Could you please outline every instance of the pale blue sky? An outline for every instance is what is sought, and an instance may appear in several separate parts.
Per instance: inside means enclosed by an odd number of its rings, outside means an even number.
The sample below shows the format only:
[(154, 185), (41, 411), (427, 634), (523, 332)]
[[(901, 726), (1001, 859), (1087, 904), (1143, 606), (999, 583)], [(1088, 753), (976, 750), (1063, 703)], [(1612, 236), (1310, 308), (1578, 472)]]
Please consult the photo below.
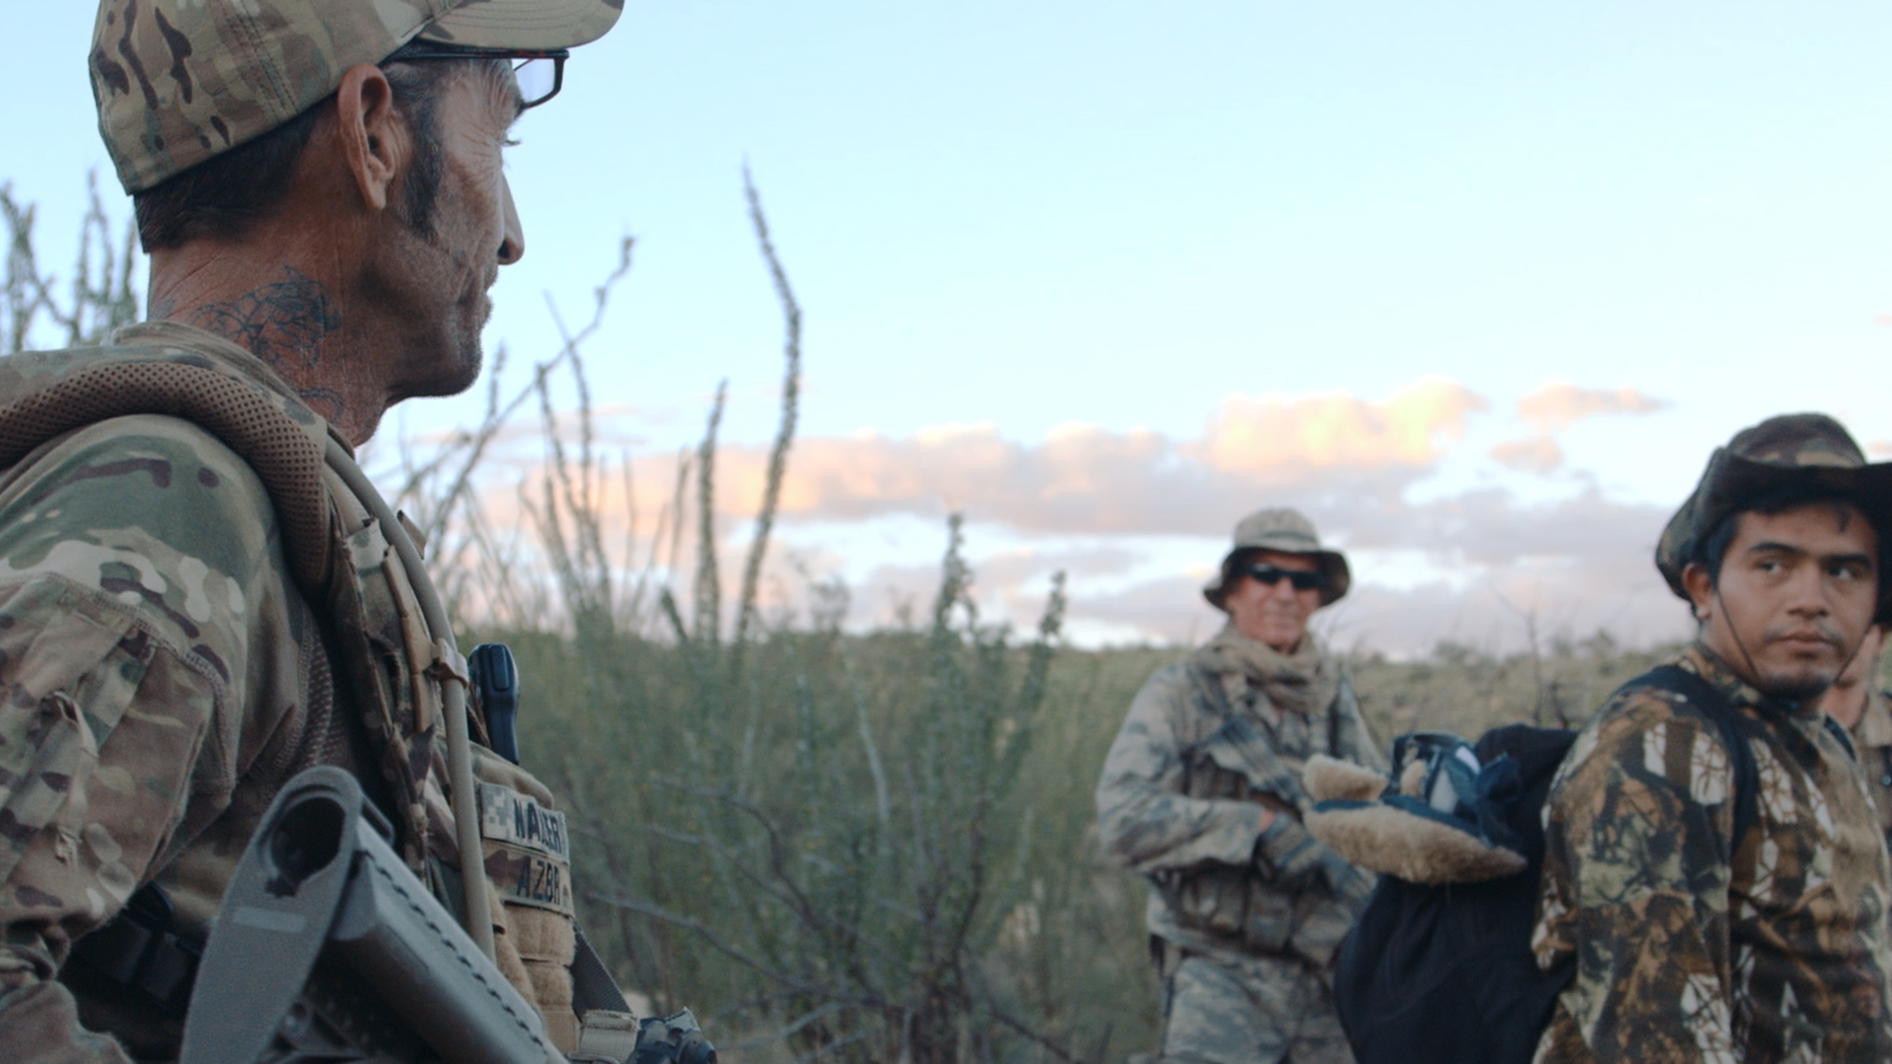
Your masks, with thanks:
[[(576, 317), (622, 232), (640, 238), (636, 270), (590, 358), (599, 399), (638, 408), (622, 431), (665, 447), (694, 436), (716, 380), (732, 378), (731, 438), (760, 443), (771, 432), (780, 329), (742, 208), (739, 167), (751, 163), (807, 315), (805, 435), (842, 436), (869, 427), (897, 440), (939, 423), (986, 422), (1027, 448), (1067, 421), (1195, 441), (1227, 396), (1336, 392), (1378, 401), (1426, 376), (1448, 377), (1490, 403), (1403, 497), (1427, 501), (1495, 485), (1525, 509), (1598, 485), (1608, 501), (1673, 506), (1716, 441), (1770, 412), (1815, 406), (1843, 414), (1864, 440), (1891, 440), (1892, 328), (1873, 319), (1892, 307), (1892, 11), (1883, 5), (1656, 2), (1467, 3), (761, 3), (750, 0), (632, 0), (614, 34), (573, 57), (564, 96), (523, 122), (509, 168), (527, 229), (528, 257), (502, 280), (490, 336), (529, 356), (549, 350), (544, 291)], [(0, 73), (13, 138), (0, 168), (61, 233), (86, 168), (102, 164), (83, 71), (90, 5), (75, 1), (18, 13), (22, 47)], [(1525, 434), (1511, 414), (1517, 400), (1553, 379), (1667, 400), (1660, 413), (1584, 421), (1558, 437), (1569, 461), (1548, 476), (1503, 469), (1488, 447)], [(924, 562), (934, 547), (891, 532), (884, 562)], [(1174, 573), (1187, 548), (1146, 546), (1141, 574)], [(439, 402), (409, 422), (434, 425), (461, 415)], [(1223, 528), (1208, 527), (1195, 550), (1212, 555)], [(1457, 564), (1435, 553), (1425, 573)]]

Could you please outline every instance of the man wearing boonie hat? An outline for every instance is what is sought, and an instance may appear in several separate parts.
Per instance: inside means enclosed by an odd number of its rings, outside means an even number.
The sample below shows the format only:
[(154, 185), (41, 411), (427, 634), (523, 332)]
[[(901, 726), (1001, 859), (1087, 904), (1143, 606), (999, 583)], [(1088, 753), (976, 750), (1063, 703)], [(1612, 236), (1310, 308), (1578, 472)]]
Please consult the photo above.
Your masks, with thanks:
[(1341, 665), (1307, 629), (1312, 613), (1346, 595), (1351, 577), (1344, 555), (1322, 547), (1311, 521), (1292, 509), (1265, 509), (1244, 518), (1204, 597), (1229, 618), (1224, 629), (1185, 661), (1159, 670), (1139, 692), (1108, 756), (1097, 791), (1100, 836), (1107, 853), (1152, 883), (1148, 920), (1164, 992), (1162, 1060), (1229, 1064), (1352, 1061), (1330, 993), (1330, 961), (1370, 891), (1371, 879), (1313, 837), (1301, 823), (1311, 804), (1299, 783), (1306, 759), (1322, 753), (1384, 772), (1384, 763)]
[[(192, 993), (196, 959), (227, 883), (272, 796), (301, 770), (328, 764), (350, 771), (393, 827), (395, 847), (543, 1018), (548, 1039), (565, 1053), (581, 1038), (571, 975), (575, 944), (563, 834), (513, 846), (483, 834), (473, 795), (555, 818), (552, 796), (535, 779), (466, 739), (465, 668), (409, 536), (351, 459), (389, 406), (409, 397), (459, 393), (476, 379), (490, 285), (526, 248), (501, 161), (510, 126), (560, 89), (568, 49), (597, 39), (616, 23), (623, 0), (102, 0), (88, 60), (102, 136), (133, 206), (150, 265), (149, 321), (119, 330), (107, 346), (0, 358), (0, 798), (0, 1061), (175, 1059)], [(533, 871), (533, 897), (508, 880), (514, 870)]]
[[(1888, 598), (1883, 546), (1892, 523), (1892, 466), (1868, 463), (1844, 427), (1822, 414), (1775, 417), (1742, 431), (1711, 456), (1697, 488), (1669, 522), (1656, 549), (1655, 563), (1674, 593), (1691, 604), (1699, 634), (1672, 663), (1700, 677), (1714, 701), (1646, 685), (1618, 691), (1581, 733), (1559, 770), (1546, 807), (1546, 853), (1534, 945), (1541, 968), (1575, 962), (1537, 1051), (1537, 1064), (1633, 1061), (1694, 1062), (1884, 1061), (1892, 1058), (1892, 1009), (1888, 1005), (1888, 860), (1870, 794), (1845, 737), (1820, 713), (1819, 698), (1857, 653), (1870, 624), (1886, 620)], [(1744, 795), (1718, 719), (1732, 723), (1752, 750), (1754, 795)]]

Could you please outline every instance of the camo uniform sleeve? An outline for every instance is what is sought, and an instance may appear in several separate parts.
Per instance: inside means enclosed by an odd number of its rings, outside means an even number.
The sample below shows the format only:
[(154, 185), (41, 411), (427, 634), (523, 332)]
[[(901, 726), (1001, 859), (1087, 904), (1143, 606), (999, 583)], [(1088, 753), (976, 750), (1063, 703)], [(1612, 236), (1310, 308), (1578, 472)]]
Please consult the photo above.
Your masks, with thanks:
[(1107, 853), (1134, 871), (1147, 873), (1163, 869), (1188, 869), (1211, 863), (1242, 865), (1250, 861), (1259, 833), (1259, 806), (1239, 800), (1190, 798), (1181, 792), (1184, 772), (1179, 743), (1170, 721), (1191, 711), (1188, 681), (1181, 665), (1159, 670), (1141, 689), (1108, 755), (1096, 793), (1101, 841)]
[(1642, 691), (1604, 710), (1565, 760), (1546, 807), (1547, 831), (1540, 918), (1533, 945), (1545, 968), (1562, 955), (1576, 955), (1576, 976), (1563, 993), (1537, 1054), (1539, 1064), (1658, 1060), (1670, 1064), (1735, 1064), (1728, 911), (1733, 773), (1719, 730), (1690, 707), (1676, 705), (1654, 693)]
[(4, 1060), (125, 1060), (121, 1047), (79, 1027), (72, 995), (52, 979), (75, 939), (109, 918), (147, 876), (226, 807), (236, 776), (266, 736), (246, 733), (241, 715), (267, 656), (252, 649), (293, 634), (274, 630), (282, 584), (269, 499), (246, 466), (200, 430), (171, 418), (135, 417), (102, 422), (44, 447), (0, 478), (0, 1052)]

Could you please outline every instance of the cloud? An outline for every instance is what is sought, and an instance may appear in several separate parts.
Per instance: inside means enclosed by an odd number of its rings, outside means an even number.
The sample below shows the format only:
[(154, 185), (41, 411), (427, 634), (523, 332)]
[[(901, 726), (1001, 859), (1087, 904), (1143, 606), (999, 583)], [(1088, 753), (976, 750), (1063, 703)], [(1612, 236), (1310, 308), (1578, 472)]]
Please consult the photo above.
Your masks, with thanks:
[[(1397, 494), (1436, 466), (1451, 442), (1463, 436), (1468, 416), (1488, 406), (1482, 397), (1453, 382), (1428, 378), (1377, 401), (1342, 395), (1229, 397), (1198, 439), (1180, 440), (1146, 430), (1116, 432), (1081, 424), (1062, 425), (1036, 447), (1005, 439), (990, 423), (936, 426), (900, 440), (871, 433), (797, 441), (780, 503), (784, 518), (809, 520), (863, 520), (894, 513), (936, 515), (954, 510), (1030, 533), (1200, 534), (1205, 528), (1220, 528), (1260, 505), (1339, 491), (1383, 497)], [(732, 513), (751, 513), (762, 496), (766, 459), (763, 449), (736, 447), (718, 457)]]
[(1305, 470), (1427, 467), (1441, 457), (1441, 439), (1455, 440), (1463, 436), (1467, 416), (1488, 408), (1487, 401), (1463, 386), (1441, 378), (1427, 378), (1403, 389), (1381, 402), (1369, 402), (1341, 392), (1302, 397), (1270, 395), (1255, 399), (1237, 396), (1225, 400), (1221, 413), (1211, 421), (1206, 439), (1192, 450), (1214, 469), (1253, 474), (1298, 476)]
[(1519, 400), (1516, 407), (1517, 419), (1535, 428), (1533, 435), (1499, 443), (1488, 452), (1493, 460), (1515, 471), (1542, 474), (1552, 473), (1563, 465), (1565, 456), (1561, 447), (1553, 437), (1583, 420), (1600, 416), (1649, 414), (1670, 406), (1668, 401), (1650, 398), (1631, 386), (1613, 390), (1582, 388), (1562, 381), (1551, 381)]
[(1564, 456), (1561, 446), (1548, 436), (1537, 436), (1516, 440), (1504, 441), (1491, 448), (1488, 455), (1501, 464), (1516, 471), (1544, 474), (1553, 471), (1563, 463)]
[[(1028, 626), (1038, 615), (1051, 571), (1068, 572), (1072, 627), (1099, 638), (1185, 641), (1205, 637), (1221, 621), (1198, 594), (1236, 519), (1262, 505), (1296, 506), (1355, 557), (1356, 593), (1327, 617), (1337, 638), (1394, 653), (1421, 653), (1442, 639), (1514, 647), (1523, 627), (1516, 610), (1541, 610), (1540, 632), (1613, 626), (1624, 641), (1675, 637), (1678, 622), (1648, 558), (1667, 511), (1610, 500), (1591, 484), (1553, 501), (1527, 503), (1498, 486), (1414, 499), (1414, 489), (1448, 459), (1487, 400), (1456, 382), (1429, 377), (1376, 400), (1343, 394), (1236, 396), (1224, 400), (1196, 438), (1069, 423), (1035, 444), (1006, 439), (993, 424), (949, 424), (897, 438), (871, 432), (796, 440), (784, 483), (769, 570), (786, 577), (798, 556), (818, 572), (845, 573), (854, 586), (852, 624), (868, 625), (924, 615), (938, 584), (936, 519), (956, 509), (969, 519), (977, 596), (992, 614)], [(1663, 405), (1632, 390), (1581, 389), (1553, 382), (1518, 403), (1518, 415), (1542, 431), (1494, 447), (1491, 457), (1513, 468), (1544, 473), (1565, 462), (1553, 432), (1585, 417), (1653, 411)], [(749, 519), (763, 495), (768, 454), (763, 446), (730, 445), (717, 452), (717, 505), (725, 594), (733, 594)], [(677, 479), (679, 455), (650, 453), (637, 460), (635, 482), (604, 477), (605, 508), (631, 513), (625, 489), (634, 485), (641, 515), (635, 528), (607, 529), (606, 540), (648, 542)], [(485, 494), (495, 524), (520, 521), (515, 484), (496, 480)], [(765, 581), (765, 600), (784, 609), (794, 604), (796, 580)], [(691, 527), (673, 568), (690, 573)]]
[(1560, 381), (1551, 381), (1518, 401), (1517, 418), (1536, 427), (1539, 432), (1547, 435), (1566, 430), (1580, 421), (1599, 416), (1649, 414), (1671, 406), (1666, 400), (1653, 399), (1628, 386), (1613, 390), (1583, 388)]
[[(1356, 582), (1350, 596), (1318, 615), (1321, 630), (1338, 646), (1404, 655), (1421, 654), (1445, 639), (1494, 651), (1522, 650), (1528, 642), (1527, 618), (1541, 639), (1585, 636), (1604, 629), (1629, 646), (1686, 638), (1688, 615), (1654, 570), (1651, 554), (1667, 511), (1660, 507), (1615, 503), (1591, 491), (1551, 504), (1523, 505), (1507, 492), (1490, 490), (1413, 505), (1357, 505), (1340, 496), (1307, 507), (1321, 529), (1345, 529)], [(1220, 626), (1223, 617), (1203, 602), (1199, 587), (1224, 546), (1219, 535), (1203, 535), (1198, 571), (1168, 571), (1133, 580), (1100, 579), (1138, 571), (1135, 556), (1017, 551), (974, 557), (980, 598), (1023, 625), (1039, 614), (1045, 577), (1060, 567), (1069, 571), (1070, 620), (1112, 633), (1111, 638), (1184, 643), (1200, 641)], [(1423, 557), (1439, 575), (1406, 582), (1395, 572), (1402, 557)], [(897, 574), (904, 588), (922, 587), (927, 570), (919, 567)]]

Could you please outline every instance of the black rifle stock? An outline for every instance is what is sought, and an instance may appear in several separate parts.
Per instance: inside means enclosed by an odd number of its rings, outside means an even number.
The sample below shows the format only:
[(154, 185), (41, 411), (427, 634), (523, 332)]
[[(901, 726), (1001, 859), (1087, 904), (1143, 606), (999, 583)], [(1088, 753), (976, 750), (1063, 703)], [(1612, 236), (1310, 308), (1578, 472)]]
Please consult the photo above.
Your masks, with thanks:
[(523, 998), (389, 846), (389, 826), (346, 772), (320, 766), (299, 774), (277, 795), (252, 838), (213, 922), (186, 1023), (180, 1064), (310, 1064), (343, 1060), (365, 1064), (564, 1064), (565, 1058), (548, 1042), (537, 1010)]

